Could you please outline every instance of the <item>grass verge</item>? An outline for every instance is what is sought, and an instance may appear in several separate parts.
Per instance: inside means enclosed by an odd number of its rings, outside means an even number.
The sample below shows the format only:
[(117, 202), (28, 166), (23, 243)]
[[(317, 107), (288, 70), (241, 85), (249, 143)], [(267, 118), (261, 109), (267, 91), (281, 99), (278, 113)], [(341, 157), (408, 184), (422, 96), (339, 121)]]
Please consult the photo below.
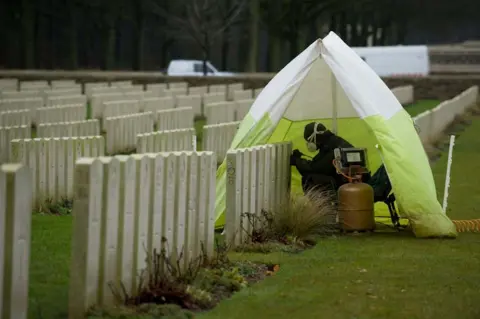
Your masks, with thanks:
[(437, 106), (441, 102), (438, 100), (419, 100), (414, 103), (406, 106), (405, 105), (405, 110), (413, 117), (422, 113), (428, 110), (430, 110)]

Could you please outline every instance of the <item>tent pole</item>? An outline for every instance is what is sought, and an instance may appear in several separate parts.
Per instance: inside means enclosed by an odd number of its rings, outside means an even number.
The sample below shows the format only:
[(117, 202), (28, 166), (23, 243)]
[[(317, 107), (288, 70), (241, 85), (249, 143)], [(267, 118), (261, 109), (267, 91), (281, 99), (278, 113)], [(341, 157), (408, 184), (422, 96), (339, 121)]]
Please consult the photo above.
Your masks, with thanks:
[(337, 81), (332, 71), (331, 74), (331, 83), (332, 91), (331, 89), (332, 95), (332, 103), (333, 107), (332, 112), (332, 129), (333, 133), (337, 135), (338, 134), (337, 115)]
[(455, 135), (451, 135), (450, 137), (450, 141), (448, 157), (447, 167), (445, 185), (444, 191), (443, 206), (443, 211), (445, 215), (447, 207), (450, 183), (451, 166), (452, 164), (453, 147), (455, 143)]

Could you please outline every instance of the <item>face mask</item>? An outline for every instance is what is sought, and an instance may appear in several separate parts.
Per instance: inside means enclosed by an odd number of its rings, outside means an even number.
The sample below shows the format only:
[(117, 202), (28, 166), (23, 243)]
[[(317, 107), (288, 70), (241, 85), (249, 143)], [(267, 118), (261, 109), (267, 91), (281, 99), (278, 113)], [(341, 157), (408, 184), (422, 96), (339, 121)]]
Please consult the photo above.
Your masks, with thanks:
[(309, 152), (314, 152), (318, 150), (316, 149), (318, 149), (316, 144), (312, 142), (307, 142), (307, 148)]
[(311, 136), (307, 139), (307, 148), (309, 152), (314, 152), (318, 150), (318, 148), (316, 142), (316, 138), (317, 134), (322, 134), (325, 132), (323, 131), (318, 130), (318, 123), (315, 123), (314, 130), (314, 131)]

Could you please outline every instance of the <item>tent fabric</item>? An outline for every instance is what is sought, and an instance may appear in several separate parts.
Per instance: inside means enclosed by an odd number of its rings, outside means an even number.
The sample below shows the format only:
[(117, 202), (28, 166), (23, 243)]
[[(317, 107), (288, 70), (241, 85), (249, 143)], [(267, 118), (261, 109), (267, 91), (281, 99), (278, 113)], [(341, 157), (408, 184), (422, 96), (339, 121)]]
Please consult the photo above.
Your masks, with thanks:
[[(318, 121), (356, 146), (367, 148), (369, 168), (373, 172), (384, 162), (396, 197), (400, 216), (407, 219), (417, 237), (456, 237), (457, 233), (454, 225), (444, 213), (437, 199), (434, 181), (427, 157), (410, 116), (403, 108), (391, 91), (368, 65), (334, 33), (330, 32), (328, 36), (313, 43), (278, 73), (263, 90), (255, 101), (246, 117), (242, 122), (230, 148), (234, 149), (275, 142), (292, 141), (293, 147), (312, 157), (316, 154), (308, 152), (303, 135), (304, 126), (312, 121)], [(217, 173), (216, 227), (224, 225), (226, 164), (224, 160)], [(300, 177), (297, 171), (292, 169), (292, 192), (301, 192)], [(376, 217), (389, 216), (386, 205), (379, 203), (375, 206)]]

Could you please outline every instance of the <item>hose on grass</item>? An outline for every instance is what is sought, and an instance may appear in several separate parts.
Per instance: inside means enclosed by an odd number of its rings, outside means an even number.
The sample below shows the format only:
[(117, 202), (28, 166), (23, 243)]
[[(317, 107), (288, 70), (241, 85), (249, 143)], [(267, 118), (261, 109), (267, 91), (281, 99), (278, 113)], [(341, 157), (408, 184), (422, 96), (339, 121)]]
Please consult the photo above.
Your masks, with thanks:
[(475, 233), (480, 232), (480, 219), (473, 219), (469, 220), (453, 220), (451, 221), (455, 224), (457, 231), (458, 232), (460, 233), (465, 232), (471, 232)]
[[(469, 220), (452, 220), (455, 226), (458, 233), (480, 233), (480, 219), (473, 219)], [(377, 223), (391, 228), (395, 228), (390, 225), (385, 223)], [(405, 227), (407, 226), (402, 226)]]

